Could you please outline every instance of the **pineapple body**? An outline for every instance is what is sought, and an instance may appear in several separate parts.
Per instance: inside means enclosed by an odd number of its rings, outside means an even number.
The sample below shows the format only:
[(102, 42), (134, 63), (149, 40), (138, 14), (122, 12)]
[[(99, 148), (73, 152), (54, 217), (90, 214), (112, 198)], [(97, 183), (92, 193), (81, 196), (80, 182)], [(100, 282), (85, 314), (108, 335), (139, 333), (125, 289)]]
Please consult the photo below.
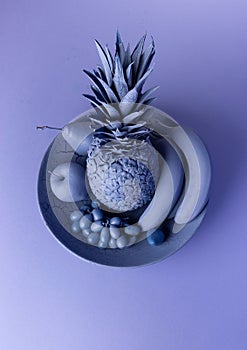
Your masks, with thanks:
[(151, 200), (154, 193), (156, 184), (158, 180), (159, 172), (158, 156), (157, 152), (147, 140), (140, 140), (128, 138), (121, 140), (116, 139), (108, 142), (102, 145), (100, 139), (94, 138), (92, 145), (88, 153), (86, 174), (90, 190), (97, 199), (105, 208), (114, 212), (123, 212), (140, 208)]

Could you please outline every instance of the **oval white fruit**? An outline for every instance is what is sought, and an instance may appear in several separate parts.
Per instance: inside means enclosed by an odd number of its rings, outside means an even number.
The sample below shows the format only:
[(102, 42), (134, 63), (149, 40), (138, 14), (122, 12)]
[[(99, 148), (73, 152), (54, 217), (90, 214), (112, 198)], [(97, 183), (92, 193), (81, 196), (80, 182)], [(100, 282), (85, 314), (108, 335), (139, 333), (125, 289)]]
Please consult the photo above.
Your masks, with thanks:
[(114, 238), (111, 238), (108, 244), (110, 248), (115, 249), (113, 248), (117, 248), (116, 241)]
[(120, 237), (121, 233), (120, 229), (116, 227), (110, 227), (110, 234), (112, 238), (117, 239)]
[(100, 234), (100, 239), (101, 241), (106, 243), (107, 244), (108, 244), (110, 237), (109, 228), (107, 227), (103, 227)]
[(124, 230), (127, 235), (133, 236), (137, 236), (139, 234), (141, 230), (139, 226), (135, 225), (128, 225), (130, 226), (126, 226)]
[(82, 230), (89, 229), (92, 223), (92, 216), (89, 214), (85, 214), (87, 215), (82, 216), (82, 218), (81, 218), (79, 223)]
[(99, 234), (97, 233), (92, 233), (88, 235), (87, 240), (89, 244), (93, 244), (91, 245), (97, 244), (97, 243), (99, 240)]
[(123, 248), (127, 245), (128, 241), (125, 235), (121, 235), (116, 241), (117, 247), (121, 249)]

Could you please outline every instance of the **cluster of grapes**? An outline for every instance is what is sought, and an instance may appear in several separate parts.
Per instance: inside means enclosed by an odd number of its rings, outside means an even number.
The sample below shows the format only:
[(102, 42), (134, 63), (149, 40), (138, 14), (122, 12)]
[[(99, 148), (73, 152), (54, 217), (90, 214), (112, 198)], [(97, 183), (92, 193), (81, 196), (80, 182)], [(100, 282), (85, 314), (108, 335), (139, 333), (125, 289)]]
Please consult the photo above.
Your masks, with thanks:
[(121, 218), (116, 216), (111, 218), (105, 216), (103, 212), (99, 207), (99, 203), (94, 201), (89, 204), (83, 204), (80, 210), (73, 211), (70, 215), (70, 219), (72, 223), (71, 228), (72, 232), (77, 233), (82, 233), (83, 237), (86, 239), (89, 244), (96, 246), (100, 248), (123, 248), (131, 245), (135, 243), (137, 236), (141, 231), (139, 225), (128, 225), (126, 221)]

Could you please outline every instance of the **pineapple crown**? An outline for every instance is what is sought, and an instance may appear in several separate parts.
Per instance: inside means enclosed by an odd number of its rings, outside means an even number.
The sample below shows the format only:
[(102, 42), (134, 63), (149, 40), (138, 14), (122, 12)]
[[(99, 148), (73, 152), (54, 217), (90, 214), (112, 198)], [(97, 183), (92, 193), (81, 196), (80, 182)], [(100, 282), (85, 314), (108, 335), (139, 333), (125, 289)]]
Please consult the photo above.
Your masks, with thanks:
[(149, 68), (152, 60), (155, 54), (155, 47), (153, 37), (149, 46), (144, 51), (144, 45), (146, 37), (146, 33), (138, 42), (132, 53), (130, 50), (130, 44), (128, 44), (126, 50), (120, 36), (119, 30), (116, 34), (116, 46), (114, 58), (107, 45), (104, 49), (96, 39), (95, 42), (102, 65), (92, 72), (87, 70), (83, 70), (93, 83), (90, 87), (95, 95), (83, 94), (91, 103), (95, 107), (101, 108), (106, 105), (109, 104), (125, 102), (129, 103), (150, 104), (155, 98), (149, 96), (159, 87), (157, 86), (153, 87), (142, 93), (143, 86), (147, 78), (153, 70), (153, 68)]

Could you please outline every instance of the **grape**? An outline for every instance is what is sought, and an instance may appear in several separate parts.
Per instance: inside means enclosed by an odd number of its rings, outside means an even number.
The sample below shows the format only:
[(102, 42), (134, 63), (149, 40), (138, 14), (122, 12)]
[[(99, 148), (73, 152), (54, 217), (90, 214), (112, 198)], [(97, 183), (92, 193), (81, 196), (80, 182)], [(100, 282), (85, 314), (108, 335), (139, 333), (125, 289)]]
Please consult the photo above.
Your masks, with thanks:
[(99, 232), (101, 231), (103, 226), (102, 221), (98, 220), (100, 221), (96, 221), (92, 223), (91, 227), (91, 231), (94, 232)]
[[(157, 230), (147, 237), (147, 240), (150, 245), (154, 246), (159, 245), (163, 243), (165, 239), (165, 235), (164, 232), (159, 229), (157, 229)], [(148, 235), (148, 232), (147, 233)]]
[(99, 240), (99, 234), (94, 232), (89, 234), (87, 239), (89, 244), (93, 244), (92, 245), (96, 244)]
[(82, 213), (78, 210), (74, 211), (70, 214), (70, 219), (72, 222), (75, 221), (79, 221), (82, 216)]
[(110, 248), (117, 248), (116, 241), (115, 239), (111, 238), (108, 245), (109, 245)]
[(110, 237), (109, 228), (105, 227), (103, 227), (101, 231), (100, 237), (101, 241), (107, 244), (109, 241)]
[(132, 225), (125, 227), (125, 233), (132, 236), (137, 236), (140, 232), (140, 227), (136, 225)]
[(81, 232), (81, 229), (78, 221), (74, 221), (71, 226), (71, 228), (74, 233), (78, 233)]
[(121, 224), (122, 222), (120, 217), (114, 217), (110, 219), (110, 224), (116, 226), (121, 226)]
[(81, 229), (86, 229), (90, 227), (93, 219), (91, 214), (85, 214), (87, 215), (83, 215), (79, 222)]
[(107, 247), (107, 243), (102, 241), (101, 239), (98, 244), (98, 247), (101, 248), (106, 248)]
[(122, 249), (123, 248), (126, 246), (128, 242), (126, 237), (125, 235), (121, 235), (117, 240), (116, 243), (118, 248)]
[(95, 221), (102, 220), (104, 216), (102, 211), (99, 209), (94, 209), (92, 212), (93, 217)]
[(91, 230), (89, 229), (84, 229), (83, 228), (82, 233), (84, 237), (88, 237), (88, 236), (91, 232)]
[(119, 229), (120, 228), (118, 228), (114, 226), (110, 226), (110, 234), (112, 238), (117, 239), (120, 237), (121, 233)]

